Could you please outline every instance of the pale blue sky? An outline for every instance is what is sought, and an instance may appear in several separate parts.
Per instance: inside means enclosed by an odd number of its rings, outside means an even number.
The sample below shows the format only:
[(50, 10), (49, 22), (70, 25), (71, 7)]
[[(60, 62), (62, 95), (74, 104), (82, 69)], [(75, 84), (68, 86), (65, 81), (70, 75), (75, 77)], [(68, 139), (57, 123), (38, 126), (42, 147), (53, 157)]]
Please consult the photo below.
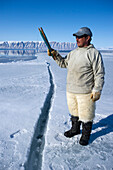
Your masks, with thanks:
[(113, 47), (113, 0), (77, 0), (79, 1), (73, 0), (59, 0), (55, 1), (51, 0), (13, 0), (0, 0), (0, 41), (40, 41), (42, 40), (37, 27), (42, 27), (47, 35), (49, 41), (68, 42), (75, 42), (75, 38), (71, 35), (75, 32), (81, 27), (86, 26), (90, 28), (93, 33), (93, 38), (92, 43), (97, 47)]

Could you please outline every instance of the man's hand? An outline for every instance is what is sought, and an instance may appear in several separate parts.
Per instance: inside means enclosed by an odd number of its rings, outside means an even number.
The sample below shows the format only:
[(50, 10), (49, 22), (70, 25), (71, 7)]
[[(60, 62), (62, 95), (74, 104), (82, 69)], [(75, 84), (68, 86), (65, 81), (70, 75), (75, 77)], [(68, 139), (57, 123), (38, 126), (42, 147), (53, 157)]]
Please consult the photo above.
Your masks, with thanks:
[[(52, 56), (53, 55), (54, 59), (56, 58), (57, 51), (54, 50), (53, 48), (52, 51), (50, 52), (49, 48), (47, 52), (49, 56)], [(51, 54), (53, 54), (51, 55)]]
[(96, 101), (100, 99), (100, 97), (101, 93), (99, 92), (92, 92), (90, 98), (94, 101)]

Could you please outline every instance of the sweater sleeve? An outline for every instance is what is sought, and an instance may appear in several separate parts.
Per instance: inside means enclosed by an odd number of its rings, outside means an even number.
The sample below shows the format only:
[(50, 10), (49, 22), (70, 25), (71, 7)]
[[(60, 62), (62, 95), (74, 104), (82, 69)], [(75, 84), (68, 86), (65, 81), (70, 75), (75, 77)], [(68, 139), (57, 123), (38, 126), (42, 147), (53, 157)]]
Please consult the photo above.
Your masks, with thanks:
[(62, 68), (67, 68), (68, 64), (69, 57), (70, 55), (69, 54), (64, 57), (63, 57), (57, 52), (55, 61), (56, 61), (57, 64)]
[(93, 91), (97, 92), (97, 91), (101, 92), (104, 84), (104, 79), (105, 71), (103, 62), (101, 54), (98, 52), (95, 54), (94, 53), (94, 57), (93, 60), (92, 65), (94, 76), (94, 84)]

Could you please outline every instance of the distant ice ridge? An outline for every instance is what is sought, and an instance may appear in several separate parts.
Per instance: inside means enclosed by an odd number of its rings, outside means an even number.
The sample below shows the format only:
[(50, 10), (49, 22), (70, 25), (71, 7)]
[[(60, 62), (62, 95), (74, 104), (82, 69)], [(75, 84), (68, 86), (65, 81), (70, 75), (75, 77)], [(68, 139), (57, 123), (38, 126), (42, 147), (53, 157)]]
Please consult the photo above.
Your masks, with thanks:
[[(46, 51), (47, 49), (47, 48), (44, 42), (40, 41), (8, 41), (4, 42), (0, 42), (0, 49), (36, 49), (40, 51)], [(50, 42), (51, 47), (57, 50), (63, 50), (61, 51), (66, 50), (64, 51), (68, 50), (72, 50), (76, 48), (76, 43), (66, 42)]]

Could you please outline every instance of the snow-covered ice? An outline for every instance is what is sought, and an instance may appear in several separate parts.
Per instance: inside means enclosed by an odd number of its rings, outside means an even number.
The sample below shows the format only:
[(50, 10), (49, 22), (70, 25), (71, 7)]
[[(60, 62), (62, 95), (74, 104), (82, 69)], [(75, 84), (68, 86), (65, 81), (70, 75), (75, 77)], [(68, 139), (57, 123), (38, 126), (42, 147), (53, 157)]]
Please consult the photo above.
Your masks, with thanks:
[[(79, 145), (79, 141), (81, 134), (70, 139), (63, 136), (64, 131), (69, 129), (71, 124), (70, 117), (66, 101), (66, 77), (67, 71), (66, 69), (62, 69), (45, 53), (38, 53), (37, 57), (27, 57), (27, 62), (25, 58), (21, 59), (17, 56), (13, 57), (9, 62), (10, 56), (8, 56), (8, 61), (3, 55), (0, 65), (0, 137), (0, 170), (24, 170), (22, 169), (31, 170), (39, 169), (46, 170), (90, 170), (94, 169), (101, 170), (113, 170), (113, 96), (113, 86), (112, 88), (113, 80), (113, 53), (107, 51), (106, 53), (102, 53), (104, 62), (106, 75), (105, 76), (105, 83), (101, 99), (97, 102), (96, 111), (96, 116), (94, 120), (92, 133), (89, 146), (83, 146)], [(66, 53), (60, 53), (65, 57)]]
[(49, 77), (48, 73), (47, 64), (44, 60), (42, 64), (38, 59), (25, 62), (19, 61), (21, 62), (1, 63), (0, 66), (0, 137), (1, 135), (0, 144), (0, 169), (5, 170), (9, 169), (14, 170), (20, 169), (21, 166), (25, 163), (26, 157), (29, 153), (29, 150), (33, 135), (36, 124), (41, 113), (41, 110), (47, 94), (48, 94), (50, 84), (49, 83)]

